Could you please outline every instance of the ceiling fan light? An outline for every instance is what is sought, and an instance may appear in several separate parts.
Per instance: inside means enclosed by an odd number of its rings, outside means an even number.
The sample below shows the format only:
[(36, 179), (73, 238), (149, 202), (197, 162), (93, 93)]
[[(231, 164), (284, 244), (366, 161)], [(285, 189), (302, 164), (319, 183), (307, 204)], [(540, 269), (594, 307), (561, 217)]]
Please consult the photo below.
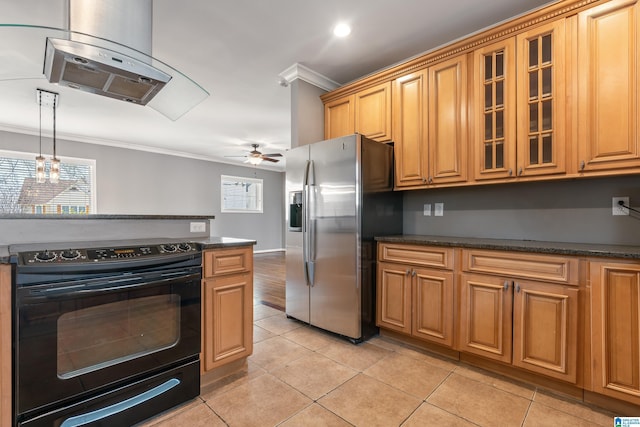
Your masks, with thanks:
[(258, 156), (252, 156), (248, 158), (248, 162), (251, 164), (255, 165), (259, 165), (262, 161), (262, 158)]

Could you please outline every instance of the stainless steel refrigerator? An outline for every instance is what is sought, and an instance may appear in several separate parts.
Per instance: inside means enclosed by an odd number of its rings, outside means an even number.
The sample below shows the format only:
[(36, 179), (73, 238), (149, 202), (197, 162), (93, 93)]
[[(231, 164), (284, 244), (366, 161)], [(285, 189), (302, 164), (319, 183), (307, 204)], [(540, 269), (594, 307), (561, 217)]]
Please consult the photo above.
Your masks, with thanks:
[(389, 145), (373, 141), (356, 134), (291, 149), (286, 155), (287, 232), (286, 239), (286, 312), (287, 316), (344, 336), (355, 342), (361, 342), (378, 332), (375, 323), (375, 275), (376, 247), (374, 236), (402, 234), (402, 193), (393, 192), (393, 148)]

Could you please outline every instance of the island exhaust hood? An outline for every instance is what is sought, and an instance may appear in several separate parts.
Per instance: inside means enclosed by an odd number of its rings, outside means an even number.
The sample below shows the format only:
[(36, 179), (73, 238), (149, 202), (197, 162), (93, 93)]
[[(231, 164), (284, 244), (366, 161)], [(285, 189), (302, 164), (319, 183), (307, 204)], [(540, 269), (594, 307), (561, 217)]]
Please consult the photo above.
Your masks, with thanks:
[[(65, 4), (65, 18), (68, 22), (68, 31), (61, 37), (47, 36), (43, 72), (49, 82), (95, 94), (144, 106), (156, 98), (150, 106), (173, 120), (177, 118), (208, 96), (207, 92), (190, 79), (169, 66), (151, 56), (152, 12), (152, 0), (68, 0)], [(167, 94), (160, 92), (166, 87)]]

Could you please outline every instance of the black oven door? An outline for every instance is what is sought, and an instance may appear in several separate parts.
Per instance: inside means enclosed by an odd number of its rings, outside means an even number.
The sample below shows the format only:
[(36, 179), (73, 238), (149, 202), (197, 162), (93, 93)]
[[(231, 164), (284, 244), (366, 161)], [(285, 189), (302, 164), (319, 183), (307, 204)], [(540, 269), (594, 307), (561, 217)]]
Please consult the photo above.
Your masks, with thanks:
[(201, 272), (199, 267), (121, 275), (61, 283), (19, 287), (16, 291), (16, 336), (15, 363), (16, 413), (22, 418), (43, 413), (51, 407), (68, 404), (142, 378), (187, 361), (197, 359), (200, 349)]

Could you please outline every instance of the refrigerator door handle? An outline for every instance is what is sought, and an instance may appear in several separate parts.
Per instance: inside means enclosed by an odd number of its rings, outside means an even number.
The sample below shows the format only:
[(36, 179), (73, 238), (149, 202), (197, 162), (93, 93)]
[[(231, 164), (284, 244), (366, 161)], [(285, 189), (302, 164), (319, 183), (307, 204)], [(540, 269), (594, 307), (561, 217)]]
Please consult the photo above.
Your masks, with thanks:
[(307, 286), (310, 284), (308, 263), (309, 219), (309, 177), (310, 161), (306, 160), (305, 169), (303, 177), (303, 198), (302, 221), (302, 235), (303, 265), (305, 281)]
[(315, 192), (316, 190), (314, 176), (314, 164), (313, 160), (308, 161), (305, 179), (307, 184), (307, 196), (306, 211), (307, 225), (306, 240), (306, 269), (308, 284), (314, 287), (315, 267), (315, 253), (314, 249), (315, 245), (315, 220), (312, 218), (315, 207)]

